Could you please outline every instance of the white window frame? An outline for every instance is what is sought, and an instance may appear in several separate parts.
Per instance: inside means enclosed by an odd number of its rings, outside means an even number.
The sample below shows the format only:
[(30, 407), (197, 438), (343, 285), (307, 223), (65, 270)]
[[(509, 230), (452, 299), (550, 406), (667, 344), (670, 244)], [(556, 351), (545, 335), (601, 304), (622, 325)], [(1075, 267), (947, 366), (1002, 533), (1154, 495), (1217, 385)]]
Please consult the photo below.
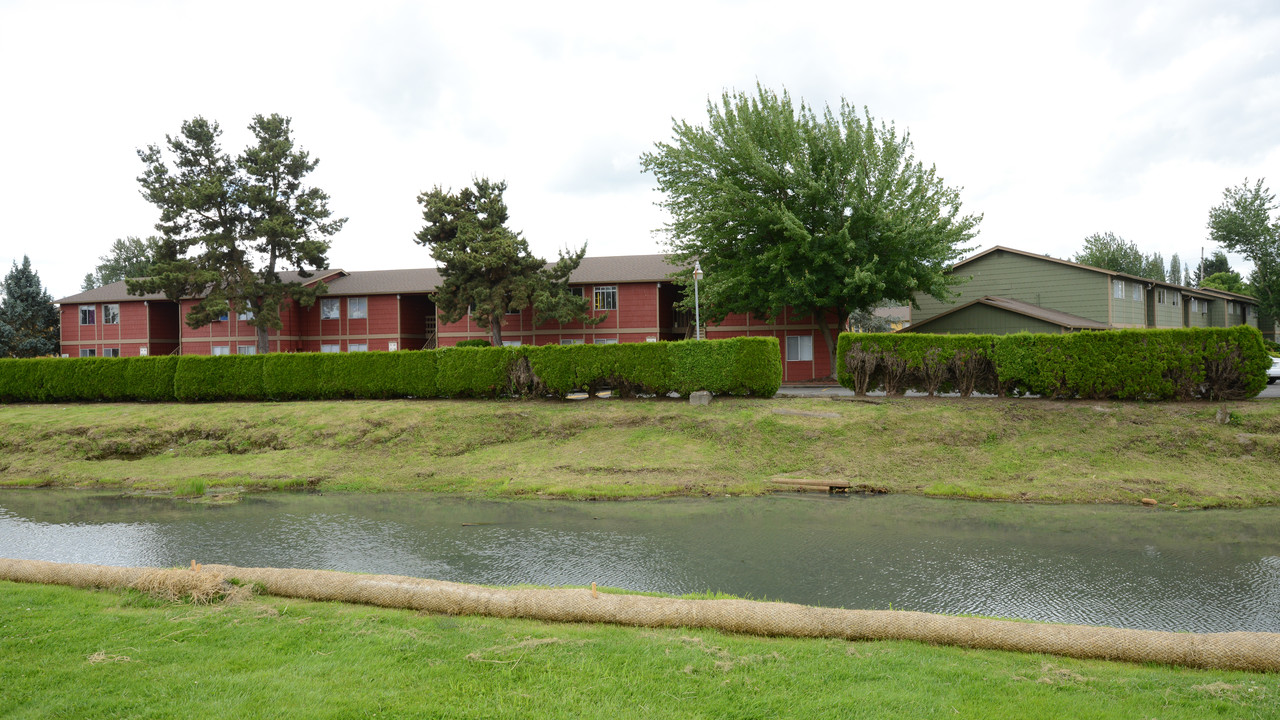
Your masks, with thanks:
[(255, 316), (253, 310), (247, 310), (244, 312), (237, 314), (237, 320), (242, 321), (246, 321), (253, 320)]
[(336, 320), (340, 319), (340, 298), (320, 298), (320, 320)]
[(103, 304), (103, 325), (116, 325), (120, 324), (120, 313), (118, 304)]
[(237, 345), (236, 350), (236, 355), (256, 355), (256, 345)]
[(813, 362), (813, 337), (810, 335), (787, 335), (786, 340), (787, 360), (790, 362)]
[(341, 350), (341, 345), (336, 343), (321, 343), (320, 352), (325, 353), (339, 353)]
[(347, 301), (348, 319), (368, 319), (367, 297), (348, 297)]
[(569, 289), (571, 295), (581, 298), (585, 297), (584, 290), (583, 286), (571, 286)]
[(559, 340), (559, 345), (579, 345), (586, 344), (584, 340), (580, 338), (570, 339), (565, 339), (563, 338)]
[(211, 348), (211, 355), (216, 356), (229, 356), (231, 353), (231, 349), (229, 345), (213, 345)]
[(103, 352), (102, 357), (107, 357), (116, 358), (120, 357), (120, 348), (117, 347), (113, 348), (104, 348)]
[(1133, 282), (1133, 292), (1132, 299), (1137, 302), (1141, 302), (1143, 298), (1142, 297), (1142, 290), (1141, 283)]
[(593, 338), (593, 344), (611, 345), (619, 342), (617, 338)]
[(388, 341), (387, 352), (394, 352), (398, 351), (399, 346), (398, 341)]
[(78, 354), (80, 358), (89, 358), (96, 357), (96, 349), (92, 348), (81, 348)]
[(593, 289), (593, 310), (617, 311), (618, 307), (618, 285), (611, 285), (609, 286), (595, 286)]
[(368, 352), (368, 342), (359, 343), (353, 342), (348, 342), (347, 348), (347, 352)]
[(96, 323), (96, 305), (79, 305), (80, 326), (95, 325)]
[(506, 347), (518, 347), (522, 345), (522, 341), (518, 340), (502, 340), (502, 345)]

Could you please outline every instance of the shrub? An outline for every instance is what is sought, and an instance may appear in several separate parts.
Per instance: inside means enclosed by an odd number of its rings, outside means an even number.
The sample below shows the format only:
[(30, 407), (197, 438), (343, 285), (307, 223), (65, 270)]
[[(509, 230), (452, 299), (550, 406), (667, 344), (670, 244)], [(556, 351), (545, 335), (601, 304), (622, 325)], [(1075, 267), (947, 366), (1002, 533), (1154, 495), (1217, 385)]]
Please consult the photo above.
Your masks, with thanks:
[(1153, 330), (1126, 330), (1061, 334), (1020, 334), (997, 336), (906, 334), (842, 334), (838, 347), (838, 380), (858, 394), (882, 387), (890, 395), (910, 388), (932, 393), (948, 387), (965, 394), (976, 391), (1057, 398), (1122, 399), (1237, 399), (1255, 396), (1265, 384), (1265, 369), (1269, 365), (1260, 334), (1255, 328), (1240, 326), (1229, 328)]
[(180, 357), (175, 375), (175, 398), (185, 401), (257, 400), (266, 399), (263, 386), (263, 367), (269, 355), (200, 356), (189, 355)]
[(483, 339), (470, 339), (460, 341), (453, 347), (492, 347), (491, 341)]

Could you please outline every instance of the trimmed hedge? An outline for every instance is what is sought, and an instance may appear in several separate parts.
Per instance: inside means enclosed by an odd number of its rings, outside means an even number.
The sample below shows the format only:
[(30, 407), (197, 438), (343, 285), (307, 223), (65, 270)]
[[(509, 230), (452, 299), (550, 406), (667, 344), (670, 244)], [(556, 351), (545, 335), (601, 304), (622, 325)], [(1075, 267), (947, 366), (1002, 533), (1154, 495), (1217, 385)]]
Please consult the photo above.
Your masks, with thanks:
[(0, 402), (287, 400), (414, 397), (565, 396), (573, 392), (610, 386), (621, 396), (681, 394), (705, 389), (718, 394), (773, 396), (781, 383), (780, 349), (776, 338), (736, 338), (727, 340), (563, 346), (468, 347), (421, 351), (349, 353), (306, 353), (230, 356), (167, 356), (138, 358), (0, 359)]
[(924, 392), (956, 391), (965, 396), (975, 392), (1005, 395), (1031, 394), (1055, 398), (1170, 400), (1175, 399), (1241, 399), (1253, 397), (1266, 386), (1265, 372), (1270, 363), (1259, 332), (1250, 326), (1156, 330), (1125, 330), (1060, 334), (967, 335), (891, 334), (841, 334), (837, 349), (839, 382), (858, 393), (884, 388), (887, 394), (899, 394), (909, 389)]

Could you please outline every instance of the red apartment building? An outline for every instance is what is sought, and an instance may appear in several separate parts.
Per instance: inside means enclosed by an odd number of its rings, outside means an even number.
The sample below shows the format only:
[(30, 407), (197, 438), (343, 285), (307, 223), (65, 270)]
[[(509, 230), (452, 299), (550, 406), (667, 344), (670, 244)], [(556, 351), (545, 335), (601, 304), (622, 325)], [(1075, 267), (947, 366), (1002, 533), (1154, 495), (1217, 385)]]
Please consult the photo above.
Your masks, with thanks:
[[(309, 309), (288, 302), (282, 314), (283, 328), (271, 331), (269, 343), (271, 352), (335, 352), (388, 351), (452, 346), (465, 339), (490, 339), (490, 333), (466, 317), (452, 324), (438, 324), (433, 295), (441, 279), (436, 269), (393, 270), (356, 272), (334, 269), (314, 272), (305, 282), (325, 282), (329, 290)], [(664, 254), (585, 258), (570, 278), (570, 287), (588, 299), (593, 316), (607, 315), (599, 325), (553, 322), (535, 326), (531, 307), (507, 315), (502, 326), (503, 343), (533, 345), (669, 341), (693, 337), (692, 317), (673, 308), (683, 291), (668, 278), (675, 269)], [(60, 299), (62, 352), (69, 357), (110, 357), (167, 354), (253, 354), (256, 349), (256, 330), (242, 317), (231, 316), (194, 330), (181, 320), (198, 300), (194, 298), (175, 303), (159, 295), (129, 296), (123, 281)], [(783, 356), (784, 382), (801, 382), (830, 375), (827, 346), (811, 315), (788, 311), (778, 318), (764, 320), (748, 315), (732, 315), (703, 331), (708, 340), (742, 336), (777, 336)], [(285, 281), (301, 280), (296, 273), (281, 273)], [(842, 326), (833, 315), (827, 319), (833, 330)]]

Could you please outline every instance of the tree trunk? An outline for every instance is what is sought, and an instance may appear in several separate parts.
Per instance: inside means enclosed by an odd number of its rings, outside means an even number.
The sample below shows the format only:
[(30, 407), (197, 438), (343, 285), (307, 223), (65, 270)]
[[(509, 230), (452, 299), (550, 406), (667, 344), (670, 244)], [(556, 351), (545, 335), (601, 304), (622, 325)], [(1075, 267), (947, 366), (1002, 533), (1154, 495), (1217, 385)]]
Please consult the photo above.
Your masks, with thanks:
[(502, 317), (500, 316), (491, 321), (491, 342), (493, 346), (498, 347), (502, 346), (501, 327)]
[(255, 328), (256, 330), (256, 354), (267, 354), (269, 351), (269, 341), (268, 328), (264, 326), (259, 326)]
[(831, 328), (827, 321), (825, 308), (813, 308), (814, 316), (825, 343), (829, 360), (829, 374), (826, 379), (834, 379), (836, 376), (836, 348)]

